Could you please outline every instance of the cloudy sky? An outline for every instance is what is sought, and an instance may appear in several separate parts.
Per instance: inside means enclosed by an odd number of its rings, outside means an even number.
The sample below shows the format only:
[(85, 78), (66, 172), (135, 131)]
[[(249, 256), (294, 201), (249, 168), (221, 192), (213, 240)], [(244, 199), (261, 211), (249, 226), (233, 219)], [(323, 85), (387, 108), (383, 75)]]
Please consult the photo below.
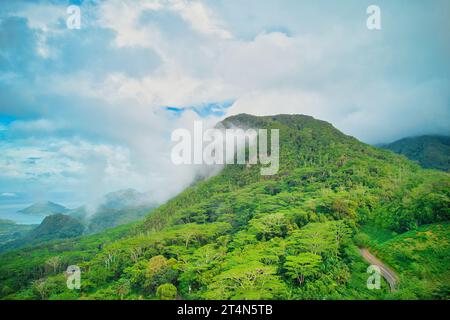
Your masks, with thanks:
[[(307, 114), (330, 122), (344, 132), (369, 143), (388, 142), (406, 136), (430, 133), (450, 134), (450, 36), (450, 2), (446, 0), (422, 1), (373, 1), (357, 0), (339, 1), (219, 0), (197, 1), (170, 0), (152, 1), (111, 1), (1, 1), (0, 6), (0, 202), (22, 194), (37, 199), (87, 201), (106, 192), (128, 187), (151, 192), (156, 200), (162, 201), (178, 192), (193, 180), (195, 171), (181, 167), (174, 167), (170, 162), (170, 134), (174, 128), (191, 126), (194, 119), (202, 119), (211, 125), (226, 116), (244, 112), (259, 115), (286, 113)], [(381, 30), (368, 30), (366, 9), (373, 3), (381, 8)], [(81, 26), (80, 30), (66, 28), (67, 7), (72, 4), (81, 8)]]

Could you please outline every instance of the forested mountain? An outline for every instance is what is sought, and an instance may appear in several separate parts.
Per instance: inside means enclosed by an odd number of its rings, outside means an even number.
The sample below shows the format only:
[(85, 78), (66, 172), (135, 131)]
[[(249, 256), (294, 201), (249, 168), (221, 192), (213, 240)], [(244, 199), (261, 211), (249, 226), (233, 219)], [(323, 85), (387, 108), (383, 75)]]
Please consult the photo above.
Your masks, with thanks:
[(37, 227), (26, 225), (23, 227), (34, 227), (27, 229), (27, 232), (23, 232), (22, 236), (17, 238), (12, 241), (9, 241), (0, 247), (0, 252), (29, 245), (37, 245), (48, 241), (69, 238), (73, 238), (81, 235), (84, 231), (85, 227), (80, 220), (64, 214), (54, 214), (45, 217), (43, 221)]
[(78, 236), (83, 233), (84, 227), (82, 223), (78, 220), (74, 218), (67, 215), (61, 214), (55, 214), (46, 217), (42, 222), (36, 229), (32, 230), (28, 236), (31, 239), (35, 239), (39, 240), (43, 239), (48, 240), (63, 238), (69, 238)]
[(425, 136), (409, 137), (381, 146), (384, 148), (406, 156), (406, 157), (419, 163), (423, 168), (431, 168), (446, 171), (450, 171), (450, 136), (424, 135)]
[[(62, 241), (0, 255), (0, 295), (6, 299), (173, 299), (177, 297), (185, 299), (319, 299), (448, 298), (450, 255), (449, 231), (450, 201), (450, 177), (448, 173), (424, 169), (401, 156), (370, 146), (342, 133), (326, 122), (302, 115), (282, 115), (261, 117), (238, 115), (224, 120), (221, 125), (273, 129), (280, 129), (280, 169), (275, 176), (260, 176), (260, 165), (228, 165), (217, 175), (197, 183), (152, 212), (143, 222), (110, 230), (73, 241)], [(367, 264), (360, 256), (358, 246), (365, 246), (385, 260), (399, 275), (399, 289), (392, 293), (385, 282), (379, 290), (368, 290), (367, 285)], [(63, 270), (73, 263), (82, 269), (81, 290), (73, 291), (67, 290)]]

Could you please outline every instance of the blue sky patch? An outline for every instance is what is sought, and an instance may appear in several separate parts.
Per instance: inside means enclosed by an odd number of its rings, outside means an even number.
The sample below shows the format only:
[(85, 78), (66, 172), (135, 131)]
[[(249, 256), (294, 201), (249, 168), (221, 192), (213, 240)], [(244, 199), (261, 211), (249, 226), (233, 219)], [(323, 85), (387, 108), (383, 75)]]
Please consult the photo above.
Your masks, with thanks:
[(180, 114), (187, 110), (191, 110), (195, 112), (202, 117), (215, 116), (219, 117), (225, 115), (226, 109), (232, 106), (235, 100), (228, 100), (221, 102), (215, 102), (199, 104), (199, 105), (179, 107), (180, 106), (169, 106), (163, 107), (165, 110), (173, 112), (176, 114)]

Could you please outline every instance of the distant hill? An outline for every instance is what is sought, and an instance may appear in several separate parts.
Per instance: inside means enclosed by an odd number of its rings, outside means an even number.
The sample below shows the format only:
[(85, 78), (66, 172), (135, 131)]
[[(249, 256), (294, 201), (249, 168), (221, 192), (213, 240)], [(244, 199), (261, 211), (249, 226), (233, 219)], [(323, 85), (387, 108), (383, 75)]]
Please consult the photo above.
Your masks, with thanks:
[(35, 215), (48, 216), (54, 214), (68, 212), (66, 211), (70, 210), (63, 206), (53, 202), (49, 201), (45, 202), (42, 202), (36, 203), (24, 209), (18, 211), (19, 213), (26, 214)]
[(69, 209), (59, 204), (48, 201), (49, 202), (36, 203), (18, 212), (25, 214), (45, 216), (46, 217), (39, 226), (33, 225), (18, 225), (9, 220), (0, 220), (0, 251), (5, 251), (21, 247), (25, 245), (41, 243), (50, 240), (74, 237), (83, 234), (91, 234), (99, 232), (105, 229), (121, 225), (140, 220), (147, 216), (157, 205), (148, 202), (149, 195), (130, 188), (106, 194), (103, 198), (102, 204), (98, 206), (93, 213), (88, 212), (85, 205), (75, 209)]
[(131, 206), (124, 208), (114, 209), (101, 206), (92, 214), (88, 214), (86, 207), (80, 207), (74, 210), (70, 210), (67, 214), (82, 221), (86, 227), (85, 233), (91, 234), (99, 232), (105, 229), (121, 225), (140, 220), (147, 216), (156, 205), (142, 205), (138, 206)]
[(60, 239), (74, 237), (78, 236), (82, 234), (84, 230), (84, 226), (79, 220), (67, 215), (61, 214), (56, 214), (47, 216), (37, 228), (30, 232), (27, 238), (34, 240), (38, 239), (41, 240), (45, 240)]
[(157, 204), (153, 204), (148, 201), (149, 195), (130, 188), (109, 193), (104, 196), (103, 201), (94, 212), (89, 214), (85, 206), (66, 212), (71, 216), (80, 219), (86, 226), (86, 233), (95, 233), (105, 229), (139, 220), (148, 215), (151, 210), (157, 206)]
[(425, 136), (421, 136), (404, 138), (400, 140), (381, 146), (381, 147), (403, 155), (410, 159), (418, 162), (423, 168), (431, 168), (449, 172), (450, 170), (450, 136), (423, 135)]
[(59, 204), (50, 201), (37, 203), (17, 212), (25, 214), (44, 216), (46, 217), (40, 225), (17, 225), (14, 221), (8, 220), (0, 219), (0, 252), (3, 252), (22, 247), (26, 245), (36, 245), (51, 240), (69, 238), (78, 236), (82, 234), (92, 234), (100, 232), (106, 229), (140, 220), (147, 216), (158, 205), (149, 201), (150, 195), (147, 193), (143, 193), (131, 188), (129, 188), (109, 193), (103, 196), (101, 203), (93, 212), (89, 212), (85, 205), (75, 209), (69, 209)]
[[(18, 225), (11, 223), (0, 224), (0, 252), (18, 248), (28, 245), (35, 245), (52, 240), (70, 238), (80, 236), (84, 231), (85, 227), (81, 221), (68, 215), (60, 214), (54, 214), (45, 217), (43, 221), (38, 226), (34, 225)], [(11, 232), (17, 229), (17, 236), (12, 238)], [(2, 230), (5, 230), (5, 241), (1, 241), (2, 237)]]

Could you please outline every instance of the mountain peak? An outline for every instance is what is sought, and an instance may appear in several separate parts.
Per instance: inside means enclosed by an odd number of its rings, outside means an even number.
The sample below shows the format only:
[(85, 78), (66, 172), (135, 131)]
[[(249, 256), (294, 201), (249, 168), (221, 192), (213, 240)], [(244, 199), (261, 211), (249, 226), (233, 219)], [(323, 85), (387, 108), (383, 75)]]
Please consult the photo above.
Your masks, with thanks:
[(43, 202), (37, 202), (26, 208), (18, 211), (19, 213), (37, 215), (46, 216), (59, 213), (64, 213), (68, 211), (69, 210), (65, 207), (59, 204), (50, 201), (47, 201)]
[[(336, 128), (330, 123), (322, 120), (316, 119), (312, 116), (300, 114), (282, 114), (263, 116), (256, 116), (243, 113), (234, 116), (230, 116), (218, 123), (218, 126), (226, 128), (239, 127), (244, 129), (251, 128), (257, 129), (261, 128), (272, 129), (283, 129), (283, 131), (293, 130), (296, 131), (307, 130), (316, 136), (322, 134), (333, 140), (338, 139), (350, 139), (353, 141), (357, 141), (356, 139), (350, 136), (346, 135)], [(291, 135), (295, 133), (292, 131)]]

